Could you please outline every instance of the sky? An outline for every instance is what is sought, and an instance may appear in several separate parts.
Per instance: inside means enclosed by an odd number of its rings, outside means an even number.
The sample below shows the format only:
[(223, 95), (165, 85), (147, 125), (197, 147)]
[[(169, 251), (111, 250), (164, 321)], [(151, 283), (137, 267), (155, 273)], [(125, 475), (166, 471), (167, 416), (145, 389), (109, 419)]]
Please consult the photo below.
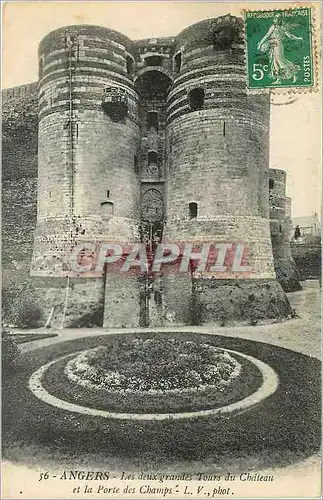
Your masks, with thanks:
[[(2, 89), (36, 81), (38, 72), (37, 50), (39, 42), (48, 32), (60, 27), (72, 24), (94, 24), (108, 27), (121, 32), (133, 39), (173, 36), (189, 25), (204, 19), (226, 14), (239, 15), (244, 8), (250, 10), (281, 8), (283, 4), (275, 2), (230, 2), (182, 1), (174, 2), (165, 0), (145, 2), (128, 1), (90, 2), (4, 2), (3, 7), (2, 64)], [(282, 169), (287, 172), (287, 196), (292, 197), (292, 217), (311, 215), (315, 212), (321, 214), (321, 195), (322, 191), (321, 170), (321, 125), (322, 117), (320, 92), (296, 94), (296, 100), (289, 104), (290, 96), (274, 96), (271, 112), (270, 167)], [(316, 19), (318, 27), (320, 12), (316, 9)]]

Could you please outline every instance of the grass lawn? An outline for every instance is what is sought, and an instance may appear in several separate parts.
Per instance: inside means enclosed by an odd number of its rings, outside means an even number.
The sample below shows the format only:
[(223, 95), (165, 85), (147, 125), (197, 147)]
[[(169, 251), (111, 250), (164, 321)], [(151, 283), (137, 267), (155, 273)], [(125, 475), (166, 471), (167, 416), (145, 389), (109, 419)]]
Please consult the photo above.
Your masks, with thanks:
[(58, 336), (58, 334), (52, 333), (47, 333), (49, 334), (43, 333), (32, 333), (22, 334), (18, 333), (20, 334), (10, 334), (11, 338), (18, 344), (22, 344), (27, 342), (39, 340), (56, 337)]
[[(262, 377), (258, 368), (254, 364), (239, 356), (235, 357), (242, 367), (239, 377), (226, 387), (223, 392), (210, 388), (192, 393), (188, 392), (155, 395), (141, 392), (123, 394), (103, 389), (92, 390), (70, 380), (64, 372), (64, 368), (69, 359), (61, 360), (51, 366), (44, 376), (43, 385), (48, 392), (58, 398), (88, 407), (118, 412), (139, 413), (170, 413), (190, 411), (196, 411), (220, 407), (242, 399), (256, 391), (262, 383)], [(109, 345), (112, 341), (110, 335), (101, 340), (101, 345)], [(216, 344), (216, 339), (210, 338), (207, 344)]]
[[(35, 449), (46, 448), (61, 460), (86, 453), (113, 455), (119, 457), (140, 457), (145, 462), (147, 455), (154, 455), (155, 461), (160, 457), (160, 464), (180, 459), (199, 460), (221, 459), (219, 457), (263, 456), (263, 463), (272, 465), (275, 456), (275, 466), (286, 465), (292, 459), (306, 458), (319, 450), (321, 439), (321, 388), (320, 384), (321, 366), (317, 359), (279, 347), (244, 339), (216, 336), (212, 336), (212, 342), (219, 346), (249, 354), (269, 364), (279, 374), (280, 384), (276, 393), (251, 409), (230, 418), (211, 416), (179, 421), (161, 421), (147, 422), (119, 421), (70, 413), (50, 406), (37, 399), (28, 389), (28, 381), (31, 374), (42, 365), (61, 356), (100, 345), (108, 336), (87, 337), (51, 345), (22, 355), (16, 371), (3, 376), (3, 450), (3, 459), (10, 459), (10, 449), (25, 445)], [(181, 338), (195, 341), (198, 337), (209, 344), (211, 337), (207, 335), (187, 333), (180, 333)], [(140, 336), (153, 337), (153, 332)], [(154, 334), (159, 338), (167, 333)], [(110, 341), (115, 336), (109, 335)], [(133, 339), (139, 335), (132, 334)]]

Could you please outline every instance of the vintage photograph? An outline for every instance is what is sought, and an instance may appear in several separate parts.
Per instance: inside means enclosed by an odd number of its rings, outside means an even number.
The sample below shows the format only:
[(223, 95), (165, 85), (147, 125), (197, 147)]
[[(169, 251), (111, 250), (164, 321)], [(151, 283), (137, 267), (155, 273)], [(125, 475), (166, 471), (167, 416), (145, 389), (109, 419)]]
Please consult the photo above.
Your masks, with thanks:
[(193, 498), (321, 498), (321, 230), (322, 188), (321, 3), (262, 2), (126, 1), (107, 2), (5, 2), (2, 6), (2, 391), (2, 498)]

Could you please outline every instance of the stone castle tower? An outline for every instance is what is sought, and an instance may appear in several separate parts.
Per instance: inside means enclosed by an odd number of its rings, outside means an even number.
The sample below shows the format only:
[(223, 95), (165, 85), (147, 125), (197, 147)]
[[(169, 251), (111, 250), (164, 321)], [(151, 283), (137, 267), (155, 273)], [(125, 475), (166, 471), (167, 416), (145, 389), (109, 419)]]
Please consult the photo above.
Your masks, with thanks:
[(300, 278), (298, 270), (292, 257), (290, 245), (290, 236), (292, 228), (291, 213), (290, 207), (291, 203), (290, 198), (286, 197), (286, 172), (279, 169), (269, 169), (269, 194), (270, 216), (270, 228), (273, 251), (275, 268), (277, 279), (280, 283), (286, 292), (301, 290), (302, 288), (299, 282)]
[[(145, 326), (207, 322), (223, 324), (223, 320), (251, 322), (288, 316), (291, 308), (275, 274), (269, 222), (268, 166), (270, 104), (268, 95), (251, 95), (247, 92), (242, 20), (228, 15), (192, 25), (175, 37), (132, 41), (123, 35), (106, 28), (87, 25), (68, 26), (49, 33), (41, 42), (39, 49), (38, 208), (31, 272), (35, 292), (46, 316), (53, 310), (53, 321), (64, 319), (64, 325), (95, 324), (113, 327)], [(104, 272), (95, 276), (70, 276), (66, 264), (75, 245), (90, 241), (96, 243), (113, 241), (129, 247), (144, 241), (150, 249), (157, 241), (182, 243), (243, 242), (247, 247), (251, 275), (244, 278), (233, 276), (217, 279), (209, 273), (199, 273), (193, 269), (185, 276), (167, 274), (154, 277), (147, 274), (123, 277), (117, 272)]]

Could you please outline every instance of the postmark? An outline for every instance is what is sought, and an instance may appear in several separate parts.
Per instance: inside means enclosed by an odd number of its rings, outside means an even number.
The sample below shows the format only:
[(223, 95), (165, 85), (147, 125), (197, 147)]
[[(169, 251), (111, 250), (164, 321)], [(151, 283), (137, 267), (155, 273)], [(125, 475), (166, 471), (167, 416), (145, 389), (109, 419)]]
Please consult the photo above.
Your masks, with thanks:
[(315, 58), (313, 52), (312, 28), (313, 18), (312, 6), (292, 9), (244, 11), (246, 46), (247, 70), (247, 81), (249, 89), (281, 88), (302, 89), (312, 89), (315, 85)]

